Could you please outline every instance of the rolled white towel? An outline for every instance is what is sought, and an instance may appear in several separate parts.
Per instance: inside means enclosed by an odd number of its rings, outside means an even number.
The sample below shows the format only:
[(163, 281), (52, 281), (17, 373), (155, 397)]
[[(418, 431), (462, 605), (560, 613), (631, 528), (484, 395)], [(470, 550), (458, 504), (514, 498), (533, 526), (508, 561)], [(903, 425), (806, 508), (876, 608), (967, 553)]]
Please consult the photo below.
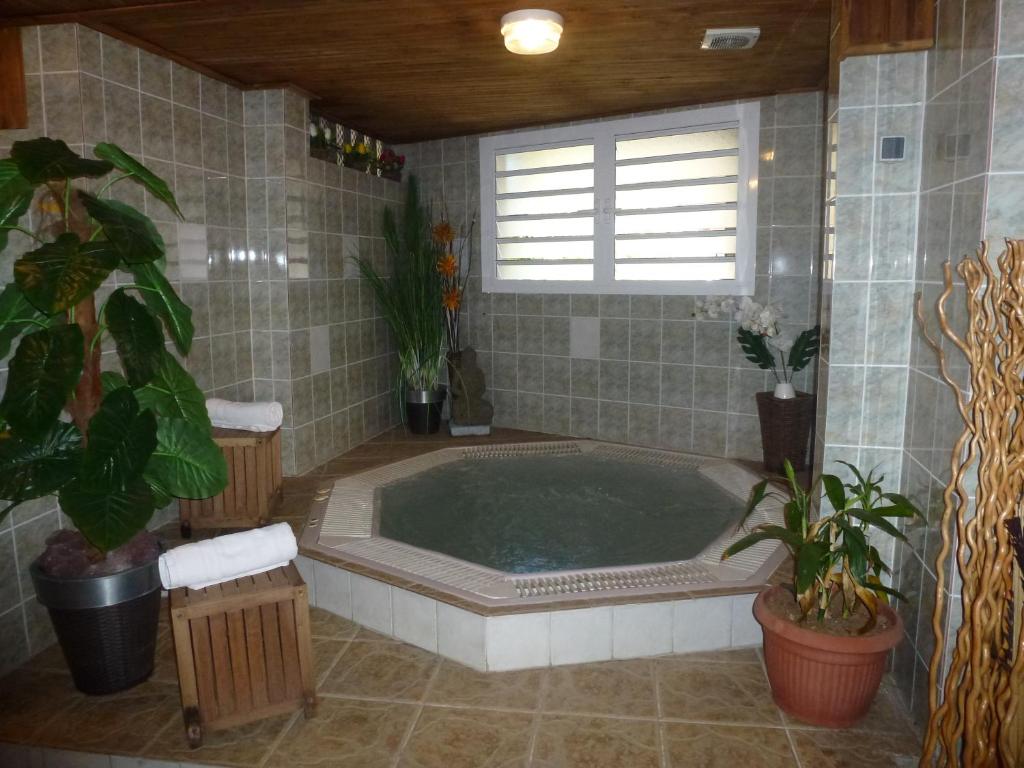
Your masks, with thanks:
[(235, 578), (253, 575), (285, 565), (297, 556), (297, 543), (291, 527), (285, 522), (261, 528), (178, 546), (159, 557), (159, 568), (162, 585), (167, 590), (182, 587), (198, 589)]
[(283, 410), (281, 404), (274, 402), (255, 402), (247, 403), (233, 402), (217, 398), (211, 398), (206, 401), (207, 410), (213, 426), (231, 429), (237, 429), (255, 432), (271, 432), (280, 427), (283, 419)]

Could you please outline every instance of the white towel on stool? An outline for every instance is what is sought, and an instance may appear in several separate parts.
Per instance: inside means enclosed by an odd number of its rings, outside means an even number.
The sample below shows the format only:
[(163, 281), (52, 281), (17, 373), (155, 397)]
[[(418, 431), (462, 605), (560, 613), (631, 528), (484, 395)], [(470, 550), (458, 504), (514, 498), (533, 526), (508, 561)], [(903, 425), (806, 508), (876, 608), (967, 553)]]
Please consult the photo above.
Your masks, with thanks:
[(213, 426), (224, 428), (245, 430), (255, 432), (271, 432), (280, 427), (283, 419), (283, 407), (277, 402), (259, 402), (245, 403), (233, 402), (217, 398), (211, 398), (206, 401), (207, 410)]
[(291, 527), (285, 522), (261, 528), (179, 546), (159, 556), (159, 568), (162, 585), (167, 590), (182, 587), (197, 589), (240, 577), (253, 575), (286, 565), (297, 556), (297, 543)]

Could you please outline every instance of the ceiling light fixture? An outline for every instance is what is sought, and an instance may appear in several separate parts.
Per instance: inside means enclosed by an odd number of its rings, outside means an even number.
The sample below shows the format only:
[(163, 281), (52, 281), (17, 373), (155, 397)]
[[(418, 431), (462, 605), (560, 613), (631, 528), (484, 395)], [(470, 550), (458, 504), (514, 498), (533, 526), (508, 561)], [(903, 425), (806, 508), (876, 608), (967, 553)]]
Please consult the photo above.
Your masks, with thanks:
[(505, 14), (501, 20), (501, 33), (504, 38), (506, 48), (512, 53), (526, 55), (544, 54), (555, 50), (558, 46), (563, 27), (563, 19), (561, 15), (552, 11), (539, 9), (524, 9)]

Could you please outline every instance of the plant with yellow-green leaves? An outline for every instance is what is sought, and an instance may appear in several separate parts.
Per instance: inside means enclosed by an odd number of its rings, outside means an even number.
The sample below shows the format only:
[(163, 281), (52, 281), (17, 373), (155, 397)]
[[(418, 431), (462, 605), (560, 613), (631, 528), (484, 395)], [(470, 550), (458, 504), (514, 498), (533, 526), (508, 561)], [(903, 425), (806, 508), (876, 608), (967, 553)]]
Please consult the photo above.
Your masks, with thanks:
[[(723, 560), (765, 540), (778, 540), (788, 548), (794, 563), (793, 588), (804, 621), (813, 611), (819, 624), (832, 611), (840, 610), (843, 617), (851, 616), (861, 604), (868, 611), (868, 619), (859, 632), (869, 632), (875, 625), (879, 598), (885, 601), (887, 594), (902, 598), (898, 592), (882, 583), (882, 576), (891, 572), (876, 547), (869, 541), (868, 530), (872, 527), (906, 543), (906, 537), (889, 519), (920, 517), (920, 511), (902, 495), (882, 491), (883, 475), (876, 478), (871, 471), (866, 478), (852, 463), (840, 462), (850, 469), (857, 482), (844, 484), (836, 475), (823, 474), (806, 490), (798, 481), (789, 460), (784, 463), (789, 498), (782, 498), (784, 525), (762, 524), (723, 552)], [(769, 490), (770, 480), (764, 480), (754, 486), (744, 519), (766, 498), (780, 495)], [(833, 511), (815, 516), (815, 501), (820, 501), (820, 487)]]

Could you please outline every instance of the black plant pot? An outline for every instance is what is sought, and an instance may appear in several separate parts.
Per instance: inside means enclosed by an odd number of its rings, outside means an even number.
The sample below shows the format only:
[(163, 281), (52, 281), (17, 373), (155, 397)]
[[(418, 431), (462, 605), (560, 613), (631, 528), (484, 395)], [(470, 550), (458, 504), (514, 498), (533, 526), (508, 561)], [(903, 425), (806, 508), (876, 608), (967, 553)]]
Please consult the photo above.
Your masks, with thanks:
[(128, 689), (146, 680), (153, 672), (160, 605), (161, 589), (157, 559), (150, 563), (111, 575), (89, 578), (55, 578), (44, 573), (37, 562), (32, 563), (30, 571), (39, 601), (48, 611), (76, 687), (85, 694), (102, 695)]
[(446, 390), (443, 386), (436, 389), (426, 390), (406, 389), (406, 423), (410, 432), (417, 434), (432, 434), (437, 432), (440, 427), (443, 406), (446, 395)]

